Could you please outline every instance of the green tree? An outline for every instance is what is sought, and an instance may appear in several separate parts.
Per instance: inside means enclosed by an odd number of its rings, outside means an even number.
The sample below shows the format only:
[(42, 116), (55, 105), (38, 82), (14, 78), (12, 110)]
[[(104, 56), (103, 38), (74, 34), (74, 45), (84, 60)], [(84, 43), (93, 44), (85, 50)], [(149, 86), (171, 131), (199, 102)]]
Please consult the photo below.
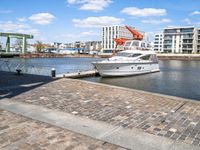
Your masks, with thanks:
[(39, 54), (42, 50), (43, 48), (44, 50), (44, 46), (42, 42), (40, 41), (36, 41), (36, 50)]

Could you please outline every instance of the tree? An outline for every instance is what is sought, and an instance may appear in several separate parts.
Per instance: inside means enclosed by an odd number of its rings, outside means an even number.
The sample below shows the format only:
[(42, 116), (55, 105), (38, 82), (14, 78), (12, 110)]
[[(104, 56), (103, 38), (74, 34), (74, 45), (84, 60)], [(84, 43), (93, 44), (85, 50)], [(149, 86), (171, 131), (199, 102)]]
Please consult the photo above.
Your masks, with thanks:
[(44, 50), (44, 46), (42, 42), (40, 41), (36, 41), (36, 50), (39, 54), (42, 50), (43, 48)]

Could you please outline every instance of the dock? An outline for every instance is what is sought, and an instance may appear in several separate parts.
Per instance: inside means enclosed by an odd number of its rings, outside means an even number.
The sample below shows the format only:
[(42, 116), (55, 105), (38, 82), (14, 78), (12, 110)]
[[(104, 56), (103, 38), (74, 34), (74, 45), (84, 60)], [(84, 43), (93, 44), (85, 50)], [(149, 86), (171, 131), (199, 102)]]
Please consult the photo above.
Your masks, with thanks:
[(13, 147), (17, 149), (40, 149), (44, 148), (49, 149), (110, 149), (123, 150), (127, 149), (140, 150), (200, 150), (200, 102), (193, 100), (147, 92), (131, 89), (74, 79), (64, 78), (51, 79), (46, 77), (42, 81), (39, 76), (30, 75), (18, 76), (9, 73), (1, 72), (0, 75), (0, 117), (1, 121), (0, 128), (0, 132), (3, 138), (0, 138), (0, 149), (12, 149)]
[(73, 79), (86, 77), (99, 76), (99, 74), (97, 70), (89, 70), (87, 71), (80, 71), (72, 73), (59, 74), (55, 76), (57, 77), (55, 78), (73, 78)]
[(19, 57), (21, 55), (18, 53), (1, 53), (0, 51), (0, 58), (8, 58)]

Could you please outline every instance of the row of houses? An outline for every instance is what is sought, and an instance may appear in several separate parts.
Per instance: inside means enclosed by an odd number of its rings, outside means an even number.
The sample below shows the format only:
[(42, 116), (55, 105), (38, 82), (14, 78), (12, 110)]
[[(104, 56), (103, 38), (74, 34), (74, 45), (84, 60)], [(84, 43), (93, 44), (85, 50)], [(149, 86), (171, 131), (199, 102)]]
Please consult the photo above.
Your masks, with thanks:
[(89, 41), (85, 42), (77, 41), (73, 43), (69, 43), (63, 44), (65, 43), (59, 43), (55, 42), (50, 44), (51, 46), (56, 48), (59, 49), (75, 48), (85, 49), (83, 50), (88, 51), (100, 51), (102, 48), (102, 42), (100, 41)]
[(154, 43), (154, 50), (161, 53), (189, 53), (187, 54), (194, 53), (200, 53), (200, 28), (197, 28), (193, 26), (187, 27), (177, 27), (165, 28), (162, 33), (155, 34)]

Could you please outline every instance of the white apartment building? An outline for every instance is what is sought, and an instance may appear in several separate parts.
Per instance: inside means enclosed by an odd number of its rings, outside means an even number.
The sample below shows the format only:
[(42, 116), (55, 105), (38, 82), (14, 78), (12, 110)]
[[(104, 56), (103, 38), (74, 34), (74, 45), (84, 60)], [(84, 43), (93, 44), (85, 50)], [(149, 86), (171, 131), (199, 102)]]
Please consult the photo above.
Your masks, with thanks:
[(163, 51), (167, 53), (196, 53), (198, 52), (197, 48), (198, 42), (198, 29), (192, 26), (190, 27), (179, 27), (165, 28), (163, 33), (164, 37), (163, 47)]
[(112, 50), (116, 48), (116, 44), (114, 40), (116, 38), (123, 38), (132, 39), (133, 37), (133, 36), (128, 30), (125, 26), (106, 26), (102, 28), (102, 48), (104, 49), (108, 49)]
[(88, 51), (100, 51), (102, 48), (102, 42), (100, 41), (89, 41), (85, 42), (85, 50)]
[(154, 51), (161, 52), (163, 52), (163, 33), (157, 33), (159, 34), (155, 34), (155, 36), (153, 45)]
[(198, 36), (197, 45), (197, 53), (200, 53), (200, 28), (198, 29), (197, 30), (197, 38)]
[(200, 29), (196, 28), (193, 26), (188, 26), (186, 27), (175, 27), (165, 28), (163, 31), (163, 33), (157, 34), (155, 35), (154, 42), (154, 50), (159, 52), (170, 53), (200, 53)]

